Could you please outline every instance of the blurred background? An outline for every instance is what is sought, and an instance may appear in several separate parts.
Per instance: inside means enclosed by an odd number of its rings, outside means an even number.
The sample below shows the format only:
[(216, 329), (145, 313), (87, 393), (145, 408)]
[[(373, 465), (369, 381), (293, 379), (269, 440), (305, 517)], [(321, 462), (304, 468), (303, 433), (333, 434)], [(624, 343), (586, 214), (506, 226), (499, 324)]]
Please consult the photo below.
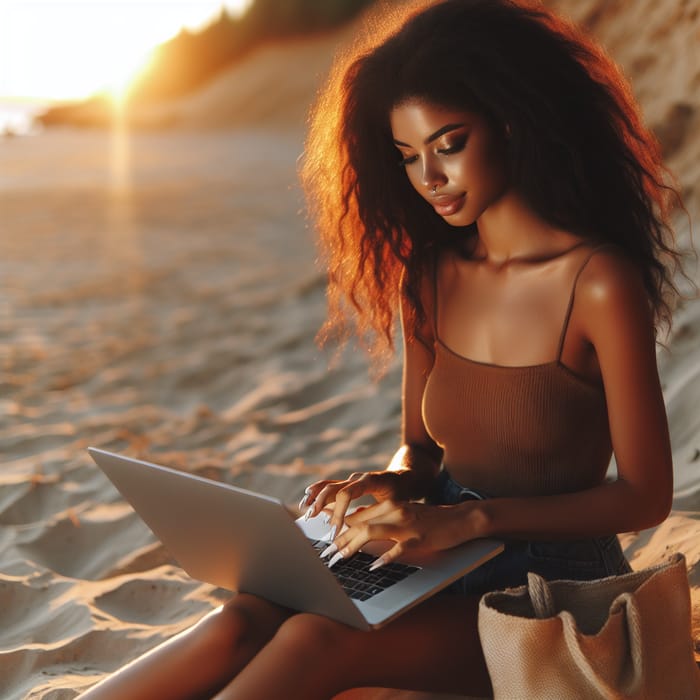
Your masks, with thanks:
[[(336, 49), (353, 29), (348, 24), (368, 3), (354, 1), (158, 2), (2, 2), (2, 138), (0, 142), (0, 203), (4, 231), (0, 251), (1, 276), (2, 447), (8, 468), (51, 471), (80, 456), (87, 442), (173, 451), (183, 449), (206, 460), (209, 446), (219, 460), (235, 455), (243, 466), (258, 462), (242, 448), (241, 434), (251, 414), (302, 408), (336, 394), (324, 373), (329, 358), (316, 349), (313, 337), (323, 318), (323, 272), (316, 267), (313, 238), (307, 228), (295, 170), (302, 151), (306, 113)], [(298, 456), (314, 460), (307, 441), (295, 446), (288, 436), (275, 464)], [(271, 460), (256, 433), (243, 440), (267, 467)], [(190, 421), (221, 421), (202, 437)], [(314, 376), (302, 375), (293, 363), (299, 363)]]
[[(383, 467), (399, 443), (400, 357), (379, 384), (369, 381), (363, 354), (351, 350), (335, 360), (313, 341), (325, 315), (324, 274), (317, 264), (313, 232), (308, 227), (296, 171), (303, 149), (306, 114), (337, 50), (361, 30), (371, 0), (249, 0), (170, 2), (166, 0), (0, 0), (0, 575), (0, 698), (70, 698), (109, 670), (188, 625), (224, 598), (225, 593), (188, 579), (87, 458), (85, 447), (93, 445), (164, 463), (297, 502), (309, 481)], [(690, 249), (690, 221), (697, 222), (700, 205), (700, 0), (548, 0), (547, 4), (586, 26), (622, 66), (678, 180), (691, 220), (679, 211), (676, 222), (682, 248)], [(673, 333), (659, 358), (672, 435), (676, 476), (675, 514), (660, 529), (626, 537), (627, 552), (636, 567), (651, 563), (670, 550), (688, 555), (698, 617), (700, 486), (700, 309), (696, 299), (679, 306)]]

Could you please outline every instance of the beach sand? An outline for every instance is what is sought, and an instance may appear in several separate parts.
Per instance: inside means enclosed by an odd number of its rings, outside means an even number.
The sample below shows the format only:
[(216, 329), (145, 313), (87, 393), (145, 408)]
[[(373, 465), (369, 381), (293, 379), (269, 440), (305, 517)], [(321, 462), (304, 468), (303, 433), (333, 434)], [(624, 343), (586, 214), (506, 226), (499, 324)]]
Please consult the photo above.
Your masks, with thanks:
[[(304, 219), (295, 165), (303, 144), (303, 114), (340, 34), (261, 50), (190, 99), (167, 107), (171, 128), (131, 133), (56, 128), (37, 135), (0, 141), (0, 450), (0, 698), (68, 699), (142, 652), (185, 628), (228, 597), (226, 592), (188, 578), (92, 463), (84, 448), (92, 445), (160, 462), (297, 503), (308, 482), (384, 466), (399, 442), (400, 357), (378, 385), (369, 380), (363, 355), (352, 350), (330, 367), (331, 354), (318, 350), (313, 338), (325, 315), (324, 273), (316, 266), (313, 236)], [(555, 4), (590, 26), (624, 67), (680, 181), (689, 212), (697, 228), (700, 211), (700, 111), (699, 2), (570, 2)], [(673, 515), (656, 529), (622, 536), (634, 568), (655, 564), (678, 550), (686, 554), (693, 597), (695, 640), (700, 632), (700, 302), (686, 300), (676, 312), (674, 332), (659, 360), (673, 444), (676, 485)], [(296, 74), (306, 65), (305, 77), (263, 108), (235, 85), (285, 85), (274, 65)], [(375, 691), (362, 697), (418, 699), (428, 695)], [(680, 240), (688, 242), (688, 221), (678, 216)]]

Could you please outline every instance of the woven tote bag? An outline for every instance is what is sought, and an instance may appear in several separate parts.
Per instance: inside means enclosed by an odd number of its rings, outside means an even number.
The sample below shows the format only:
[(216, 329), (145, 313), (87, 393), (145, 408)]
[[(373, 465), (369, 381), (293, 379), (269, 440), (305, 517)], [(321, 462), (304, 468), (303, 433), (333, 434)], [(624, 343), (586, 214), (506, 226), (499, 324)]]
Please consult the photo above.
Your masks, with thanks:
[(684, 556), (677, 553), (669, 562), (632, 573), (590, 581), (547, 581), (530, 572), (526, 586), (484, 594), (479, 605), (479, 633), (496, 700), (700, 700), (700, 673), (694, 659), (691, 629), (690, 595)]

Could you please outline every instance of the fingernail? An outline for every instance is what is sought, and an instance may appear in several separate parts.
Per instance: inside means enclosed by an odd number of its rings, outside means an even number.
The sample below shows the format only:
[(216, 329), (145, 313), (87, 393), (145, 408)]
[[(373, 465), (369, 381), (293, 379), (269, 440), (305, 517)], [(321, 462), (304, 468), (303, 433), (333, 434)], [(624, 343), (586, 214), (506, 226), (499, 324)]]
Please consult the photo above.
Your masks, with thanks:
[(326, 558), (326, 557), (336, 553), (338, 549), (337, 545), (333, 543), (331, 543), (328, 547), (323, 550), (320, 555), (321, 558)]
[(382, 566), (386, 563), (384, 560), (383, 556), (379, 556), (369, 567), (369, 571), (373, 571)]
[(304, 521), (308, 521), (313, 511), (313, 506), (310, 506), (306, 512), (304, 516)]
[(329, 569), (333, 567), (336, 563), (342, 559), (343, 559), (343, 556), (341, 552), (337, 552), (331, 559), (328, 564)]
[(337, 528), (334, 524), (334, 526), (332, 526), (328, 534), (328, 538), (330, 542), (334, 540), (336, 535)]
[(303, 510), (307, 503), (309, 496), (309, 494), (305, 494), (302, 498), (298, 506), (299, 510)]
[(304, 493), (308, 495), (310, 494), (311, 490), (311, 486), (307, 486), (305, 489)]

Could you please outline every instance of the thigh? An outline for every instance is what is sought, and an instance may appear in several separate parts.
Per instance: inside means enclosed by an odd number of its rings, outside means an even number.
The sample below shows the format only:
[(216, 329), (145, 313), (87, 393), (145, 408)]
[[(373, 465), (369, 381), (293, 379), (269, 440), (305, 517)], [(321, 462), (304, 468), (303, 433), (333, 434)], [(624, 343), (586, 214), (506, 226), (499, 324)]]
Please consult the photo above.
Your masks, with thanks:
[(383, 628), (367, 633), (360, 633), (355, 641), (358, 657), (357, 669), (361, 669), (362, 685), (440, 692), (461, 693), (482, 696), (490, 695), (492, 691), (478, 634), (478, 596), (464, 596), (443, 594), (434, 596)]
[(275, 633), (291, 612), (256, 597), (242, 594), (234, 596), (230, 601), (208, 614), (192, 627), (161, 644), (108, 677), (81, 696), (88, 700), (151, 700), (155, 698), (181, 699), (209, 698), (235, 675)]
[(478, 636), (477, 625), (478, 598), (437, 594), (379, 630), (360, 631), (318, 615), (300, 614), (290, 617), (271, 640), (216, 699), (268, 700), (272, 698), (302, 698), (306, 700), (325, 700), (346, 689), (358, 687), (385, 687), (440, 692), (454, 692), (484, 696), (492, 692)]

